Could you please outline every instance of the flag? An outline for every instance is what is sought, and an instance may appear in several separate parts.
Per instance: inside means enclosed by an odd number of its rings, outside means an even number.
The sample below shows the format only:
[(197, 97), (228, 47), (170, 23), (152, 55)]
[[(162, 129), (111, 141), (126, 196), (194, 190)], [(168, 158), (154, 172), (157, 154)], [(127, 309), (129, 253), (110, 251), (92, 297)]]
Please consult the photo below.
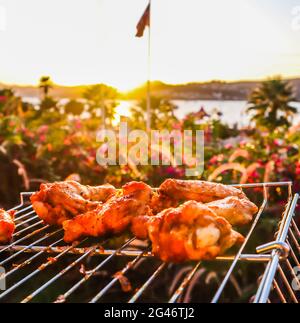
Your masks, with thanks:
[(143, 37), (145, 29), (147, 26), (150, 27), (150, 9), (151, 7), (150, 2), (146, 9), (137, 25), (137, 30), (136, 37)]

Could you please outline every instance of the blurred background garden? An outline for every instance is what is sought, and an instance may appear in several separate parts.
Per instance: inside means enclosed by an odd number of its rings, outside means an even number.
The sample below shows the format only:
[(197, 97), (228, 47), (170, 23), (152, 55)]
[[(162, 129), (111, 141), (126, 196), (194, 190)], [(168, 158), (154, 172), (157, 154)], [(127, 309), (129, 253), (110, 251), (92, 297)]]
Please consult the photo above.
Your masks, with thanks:
[[(159, 185), (166, 177), (185, 178), (185, 169), (187, 165), (178, 166), (170, 160), (169, 165), (161, 166), (100, 166), (96, 160), (97, 150), (103, 148), (96, 138), (97, 131), (103, 127), (117, 131), (120, 121), (127, 121), (131, 129), (145, 129), (146, 111), (146, 100), (127, 100), (124, 94), (118, 92), (115, 88), (102, 84), (84, 87), (80, 98), (60, 100), (51, 95), (56, 86), (49, 77), (43, 76), (36, 88), (38, 101), (31, 103), (19, 96), (10, 88), (3, 88), (0, 92), (0, 171), (2, 175), (0, 183), (0, 204), (7, 207), (17, 202), (19, 191), (35, 191), (42, 182), (63, 180), (70, 177), (85, 184), (96, 185), (108, 182), (118, 187), (130, 180), (142, 180), (154, 186)], [(249, 121), (248, 125), (230, 124), (225, 122), (222, 117), (224, 112), (216, 107), (207, 111), (205, 106), (195, 106), (195, 112), (187, 113), (182, 119), (176, 116), (177, 107), (174, 100), (168, 100), (160, 96), (151, 98), (151, 129), (203, 130), (205, 134), (205, 158), (204, 173), (197, 178), (225, 183), (248, 183), (278, 181), (294, 181), (295, 190), (299, 190), (300, 166), (300, 157), (299, 146), (300, 140), (299, 127), (293, 123), (298, 112), (295, 95), (295, 91), (290, 83), (279, 78), (265, 80), (250, 92), (245, 112)]]
[[(7, 208), (17, 203), (20, 191), (34, 191), (44, 182), (74, 178), (84, 184), (96, 185), (108, 182), (119, 187), (129, 180), (142, 180), (156, 187), (167, 177), (184, 178), (187, 165), (178, 166), (173, 162), (163, 166), (136, 166), (131, 163), (125, 166), (100, 166), (96, 160), (97, 150), (106, 148), (96, 140), (97, 131), (104, 128), (117, 131), (121, 121), (126, 121), (131, 129), (146, 129), (147, 119), (151, 117), (151, 128), (157, 130), (203, 130), (205, 134), (205, 160), (204, 171), (198, 179), (227, 183), (245, 183), (275, 181), (293, 181), (295, 190), (299, 190), (300, 164), (299, 142), (300, 112), (300, 69), (299, 14), (294, 0), (279, 2), (265, 0), (189, 1), (177, 0), (127, 0), (70, 0), (36, 1), (0, 0), (0, 72), (0, 206)], [(281, 199), (279, 190), (275, 199)]]
[[(129, 181), (143, 181), (156, 188), (167, 178), (207, 180), (227, 184), (235, 184), (292, 181), (294, 192), (300, 192), (300, 0), (273, 1), (269, 0), (69, 0), (0, 0), (0, 208), (8, 209), (20, 203), (20, 193), (37, 191), (42, 183), (72, 179), (87, 185), (100, 185), (106, 182), (120, 187)], [(134, 164), (106, 166), (97, 163), (97, 151), (106, 152), (108, 144), (96, 141), (99, 129), (118, 131), (121, 122), (127, 122), (129, 130), (175, 130), (182, 133), (186, 130), (203, 130), (205, 139), (204, 160), (204, 172), (196, 177), (185, 177), (185, 170), (192, 166), (187, 159), (179, 166), (171, 157), (159, 166)], [(256, 229), (248, 243), (246, 253), (255, 253), (257, 246), (273, 240), (288, 197), (287, 187), (269, 188), (268, 202)], [(192, 291), (201, 302), (210, 297), (228, 268), (226, 263), (206, 263), (199, 269), (184, 300), (189, 302)], [(252, 264), (242, 263), (235, 276), (242, 289), (233, 281), (234, 290), (229, 292), (229, 296), (238, 294), (239, 300), (249, 301), (257, 290), (258, 276), (264, 267), (263, 263)], [(186, 267), (172, 265), (148, 292), (152, 302), (167, 299), (163, 292), (169, 285), (171, 294), (183, 275), (193, 268), (188, 263)], [(246, 195), (259, 207), (264, 199), (263, 188), (245, 188)], [(142, 283), (152, 272), (152, 266), (143, 266), (128, 279)], [(129, 232), (110, 241), (112, 249), (128, 236)], [(99, 280), (111, 279), (110, 270), (99, 273)], [(122, 300), (117, 288), (110, 296), (111, 301)], [(252, 223), (238, 231), (247, 236)], [(42, 301), (52, 299), (52, 295), (44, 295)], [(193, 137), (194, 151), (197, 143)], [(40, 285), (38, 280), (33, 284)]]

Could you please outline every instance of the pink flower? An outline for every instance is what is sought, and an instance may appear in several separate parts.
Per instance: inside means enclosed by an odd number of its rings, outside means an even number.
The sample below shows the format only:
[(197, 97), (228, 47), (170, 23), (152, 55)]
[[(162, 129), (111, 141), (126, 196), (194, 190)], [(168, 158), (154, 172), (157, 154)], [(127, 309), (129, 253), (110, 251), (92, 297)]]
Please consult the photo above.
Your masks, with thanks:
[(211, 158), (210, 161), (211, 164), (216, 164), (220, 162), (223, 162), (225, 158), (224, 154), (221, 154), (217, 155)]
[(240, 142), (240, 147), (242, 148), (246, 146), (247, 142), (245, 140)]
[(169, 166), (166, 170), (167, 174), (171, 175), (175, 175), (176, 173), (176, 169), (170, 166), (170, 168)]
[(264, 162), (260, 159), (258, 159), (257, 162), (261, 167), (264, 166)]
[(47, 133), (49, 129), (49, 126), (47, 125), (42, 125), (44, 126), (40, 126), (37, 132), (39, 133), (37, 134), (41, 134), (39, 135)]
[(179, 129), (181, 129), (181, 125), (178, 121), (178, 123), (176, 123), (173, 125), (173, 129), (181, 130)]
[(215, 156), (211, 158), (210, 161), (211, 164), (216, 164), (218, 161), (218, 156)]
[(39, 140), (41, 143), (45, 142), (46, 140), (46, 136), (44, 135), (40, 135)]
[(252, 177), (254, 179), (258, 179), (260, 177), (258, 172), (256, 171), (255, 171), (249, 176)]
[(281, 146), (283, 143), (283, 141), (279, 139), (275, 139), (274, 142), (275, 145), (277, 146)]
[(166, 172), (169, 176), (176, 177), (182, 177), (184, 174), (184, 170), (170, 166), (170, 168), (169, 166), (166, 170)]
[(79, 130), (80, 129), (82, 128), (82, 124), (81, 120), (77, 119), (76, 121), (75, 119), (75, 125), (74, 123), (75, 128)]

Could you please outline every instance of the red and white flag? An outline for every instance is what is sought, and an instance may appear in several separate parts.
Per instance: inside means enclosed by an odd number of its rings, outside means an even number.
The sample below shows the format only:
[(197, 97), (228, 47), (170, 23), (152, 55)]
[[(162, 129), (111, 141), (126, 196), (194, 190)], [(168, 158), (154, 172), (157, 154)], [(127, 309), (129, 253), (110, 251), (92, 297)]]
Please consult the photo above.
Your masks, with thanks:
[(149, 1), (149, 4), (146, 9), (138, 23), (136, 28), (137, 28), (136, 38), (137, 37), (143, 37), (144, 33), (146, 27), (150, 27), (150, 20), (151, 8), (151, 4)]

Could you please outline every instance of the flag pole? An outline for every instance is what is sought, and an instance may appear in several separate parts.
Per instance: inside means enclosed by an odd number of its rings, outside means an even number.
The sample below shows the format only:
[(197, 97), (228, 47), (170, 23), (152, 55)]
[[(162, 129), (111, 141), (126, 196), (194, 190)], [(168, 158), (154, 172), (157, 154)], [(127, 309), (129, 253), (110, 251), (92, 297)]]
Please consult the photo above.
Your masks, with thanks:
[(149, 13), (149, 18), (148, 37), (148, 60), (147, 65), (148, 63), (147, 82), (147, 122), (146, 127), (148, 132), (152, 131), (151, 130), (151, 118), (152, 120), (151, 111), (151, 8), (151, 0), (149, 0), (149, 4), (150, 8)]

